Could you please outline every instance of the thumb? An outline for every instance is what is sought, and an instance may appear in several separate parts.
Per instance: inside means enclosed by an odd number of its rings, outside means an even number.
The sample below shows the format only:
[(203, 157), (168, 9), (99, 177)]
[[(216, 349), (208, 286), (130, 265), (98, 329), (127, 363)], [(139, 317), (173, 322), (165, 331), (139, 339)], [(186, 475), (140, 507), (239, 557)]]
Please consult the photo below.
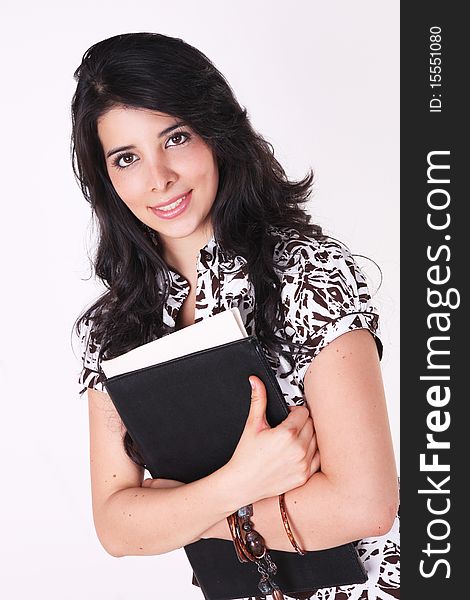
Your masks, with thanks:
[(266, 419), (267, 394), (266, 389), (262, 381), (256, 376), (250, 376), (249, 381), (252, 389), (250, 411), (249, 410), (248, 420), (255, 429), (259, 431), (270, 427)]

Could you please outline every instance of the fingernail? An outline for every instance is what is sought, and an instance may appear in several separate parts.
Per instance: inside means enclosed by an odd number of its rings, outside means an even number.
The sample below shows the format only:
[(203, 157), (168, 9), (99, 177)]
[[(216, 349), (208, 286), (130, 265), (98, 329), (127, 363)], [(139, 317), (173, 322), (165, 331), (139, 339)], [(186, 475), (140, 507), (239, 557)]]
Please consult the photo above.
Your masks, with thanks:
[(256, 387), (254, 380), (250, 379), (249, 380), (250, 384), (253, 391), (257, 388)]

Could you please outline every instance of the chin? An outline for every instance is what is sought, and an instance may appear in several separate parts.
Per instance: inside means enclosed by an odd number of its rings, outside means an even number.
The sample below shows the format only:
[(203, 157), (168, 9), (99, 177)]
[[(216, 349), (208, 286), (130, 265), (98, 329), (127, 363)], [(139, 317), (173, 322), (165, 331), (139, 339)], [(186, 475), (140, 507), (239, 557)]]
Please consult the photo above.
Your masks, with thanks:
[(186, 225), (182, 224), (179, 226), (175, 223), (174, 227), (169, 227), (165, 230), (158, 231), (164, 238), (179, 239), (187, 238), (193, 236), (202, 237), (207, 231), (209, 227), (207, 222), (203, 221), (193, 225)]

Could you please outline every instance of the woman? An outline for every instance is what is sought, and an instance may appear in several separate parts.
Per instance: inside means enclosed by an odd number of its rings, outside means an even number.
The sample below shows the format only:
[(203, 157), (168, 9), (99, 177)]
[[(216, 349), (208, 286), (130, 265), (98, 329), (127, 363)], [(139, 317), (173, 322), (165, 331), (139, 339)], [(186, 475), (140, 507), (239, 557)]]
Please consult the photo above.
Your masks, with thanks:
[[(270, 549), (293, 551), (279, 514), (277, 495), (283, 492), (295, 540), (305, 550), (320, 550), (356, 540), (369, 577), (367, 584), (317, 590), (311, 598), (398, 598), (396, 539), (385, 534), (397, 526), (397, 478), (379, 363), (382, 347), (378, 335), (378, 320), (364, 277), (346, 246), (324, 235), (303, 209), (312, 187), (312, 172), (299, 182), (289, 181), (267, 143), (252, 127), (225, 79), (202, 53), (181, 40), (157, 34), (121, 34), (93, 45), (85, 54), (75, 76), (78, 83), (72, 104), (72, 149), (76, 176), (98, 222), (99, 241), (94, 267), (108, 290), (78, 319), (77, 328), (83, 347), (83, 368), (80, 380), (88, 392), (90, 422), (93, 511), (96, 532), (104, 548), (113, 556), (162, 554), (202, 538), (232, 539), (226, 518), (238, 507), (253, 504), (255, 525)], [(266, 392), (262, 380), (252, 375), (252, 407), (243, 435), (230, 462), (210, 476), (189, 484), (171, 480), (144, 478), (144, 463), (106, 393), (99, 362), (235, 306), (240, 310), (248, 335), (257, 334), (291, 410), (287, 420), (272, 430), (265, 421)]]

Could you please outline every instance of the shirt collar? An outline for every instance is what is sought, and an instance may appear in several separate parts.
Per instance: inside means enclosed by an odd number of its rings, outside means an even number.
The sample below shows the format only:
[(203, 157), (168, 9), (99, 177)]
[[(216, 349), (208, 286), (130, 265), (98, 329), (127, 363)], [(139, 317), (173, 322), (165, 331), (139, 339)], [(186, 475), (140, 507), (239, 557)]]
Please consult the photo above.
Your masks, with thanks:
[[(223, 249), (216, 239), (214, 234), (204, 246), (199, 250), (198, 273), (209, 268), (218, 269), (226, 273), (233, 273), (237, 272), (247, 264), (247, 260), (242, 256)], [(170, 266), (168, 266), (169, 273), (171, 278), (172, 288), (171, 293), (177, 290), (189, 288), (189, 284), (185, 278)]]

